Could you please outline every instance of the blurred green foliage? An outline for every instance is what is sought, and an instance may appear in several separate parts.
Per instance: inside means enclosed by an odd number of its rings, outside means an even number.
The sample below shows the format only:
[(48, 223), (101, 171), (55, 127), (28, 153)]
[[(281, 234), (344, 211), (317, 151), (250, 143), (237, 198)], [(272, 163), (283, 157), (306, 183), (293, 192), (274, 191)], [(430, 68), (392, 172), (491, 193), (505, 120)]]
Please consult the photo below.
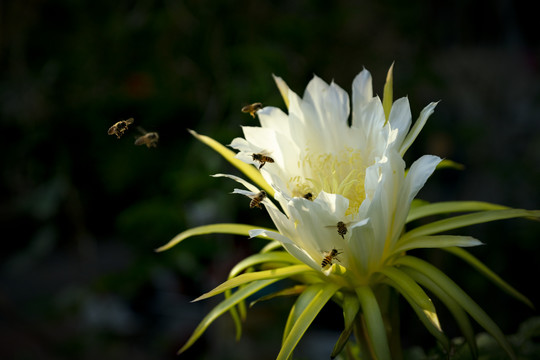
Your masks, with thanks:
[[(223, 280), (234, 263), (260, 248), (264, 243), (231, 236), (213, 236), (191, 239), (171, 251), (157, 254), (153, 250), (187, 227), (216, 222), (240, 222), (271, 226), (265, 213), (247, 209), (246, 200), (228, 194), (235, 185), (227, 180), (210, 178), (209, 174), (235, 171), (185, 131), (189, 127), (227, 144), (241, 133), (240, 126), (257, 123), (239, 108), (257, 100), (267, 105), (284, 106), (270, 74), (280, 75), (300, 95), (313, 73), (348, 90), (354, 76), (365, 66), (373, 73), (375, 92), (381, 94), (387, 68), (395, 61), (395, 97), (409, 96), (414, 116), (430, 101), (443, 100), (409, 155), (409, 162), (423, 153), (433, 153), (466, 164), (466, 171), (443, 170), (434, 176), (420, 195), (427, 200), (484, 200), (521, 208), (539, 208), (540, 129), (539, 46), (532, 13), (523, 2), (514, 2), (344, 1), (88, 1), (60, 0), (52, 2), (32, 1), (0, 1), (0, 124), (3, 137), (0, 154), (2, 165), (0, 219), (3, 237), (0, 272), (0, 357), (13, 359), (60, 358), (146, 359), (171, 358), (211, 306), (211, 302), (192, 305), (189, 301)], [(470, 233), (488, 244), (474, 253), (537, 304), (540, 298), (529, 280), (537, 271), (539, 225), (518, 220), (472, 228)], [(249, 314), (245, 336), (240, 343), (233, 342), (232, 323), (221, 319), (185, 357), (201, 359), (231, 359), (272, 358), (276, 355), (289, 301), (278, 300), (258, 305)], [(426, 251), (425, 256), (449, 273), (511, 334), (531, 313), (446, 254)], [(432, 346), (432, 341), (404, 306), (404, 345)], [(323, 337), (331, 345), (313, 354), (319, 333), (310, 330), (297, 356), (327, 358), (336, 334)], [(157, 149), (133, 146), (136, 125), (161, 134)], [(315, 326), (332, 331), (341, 329), (340, 314), (331, 308), (323, 313)], [(134, 116), (134, 126), (120, 141), (106, 132), (114, 122)], [(457, 335), (451, 323), (449, 333)]]

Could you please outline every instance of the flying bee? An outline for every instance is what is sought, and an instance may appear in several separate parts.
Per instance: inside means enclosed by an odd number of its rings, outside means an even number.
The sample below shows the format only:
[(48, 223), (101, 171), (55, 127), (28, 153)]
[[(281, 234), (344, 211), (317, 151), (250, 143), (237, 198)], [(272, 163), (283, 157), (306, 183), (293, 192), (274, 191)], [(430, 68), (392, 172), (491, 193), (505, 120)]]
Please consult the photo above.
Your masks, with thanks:
[(274, 159), (269, 156), (268, 156), (266, 152), (262, 152), (260, 153), (253, 153), (252, 156), (253, 161), (257, 161), (260, 162), (259, 169), (259, 170), (263, 167), (265, 163), (274, 163)]
[(108, 134), (111, 135), (115, 134), (119, 140), (120, 138), (128, 128), (128, 126), (132, 124), (135, 120), (132, 118), (128, 118), (130, 119), (120, 121), (111, 126), (108, 130)]
[(137, 137), (134, 144), (137, 145), (146, 145), (148, 148), (153, 147), (157, 147), (157, 143), (159, 139), (159, 136), (157, 132), (147, 132), (143, 129), (139, 127), (138, 129), (143, 135), (139, 137)]
[(332, 265), (332, 261), (335, 260), (340, 261), (337, 257), (337, 255), (341, 254), (343, 252), (340, 252), (336, 249), (334, 248), (330, 251), (323, 252), (323, 255), (324, 257), (321, 264), (321, 267), (324, 268), (329, 265)]
[(250, 196), (252, 200), (251, 200), (250, 204), (250, 208), (255, 208), (253, 207), (261, 208), (261, 202), (265, 199), (267, 195), (265, 191), (263, 190), (260, 191), (260, 192), (254, 195)]
[(255, 113), (263, 108), (262, 103), (258, 102), (250, 105), (245, 105), (247, 106), (242, 107), (241, 111), (244, 113), (249, 113), (254, 119), (255, 117)]
[(348, 230), (347, 225), (348, 227), (349, 223), (347, 224), (341, 221), (340, 221), (336, 224), (338, 225), (330, 225), (325, 227), (337, 227), (337, 231), (340, 236), (344, 239), (344, 235), (347, 234)]
[(310, 192), (307, 193), (302, 197), (308, 200), (313, 201), (313, 194)]

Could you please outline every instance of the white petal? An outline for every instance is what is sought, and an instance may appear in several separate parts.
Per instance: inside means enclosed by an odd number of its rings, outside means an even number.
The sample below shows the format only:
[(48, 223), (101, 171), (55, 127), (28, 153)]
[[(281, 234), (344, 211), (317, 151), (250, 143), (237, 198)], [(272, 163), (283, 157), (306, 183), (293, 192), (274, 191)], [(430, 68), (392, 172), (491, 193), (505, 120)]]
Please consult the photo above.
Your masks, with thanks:
[(424, 155), (413, 163), (408, 171), (407, 176), (398, 197), (395, 211), (393, 232), (390, 237), (391, 245), (393, 247), (399, 238), (401, 231), (400, 229), (404, 226), (410, 207), (412, 201), (434, 171), (437, 165), (442, 159), (436, 156), (430, 155)]
[(405, 97), (399, 99), (395, 101), (391, 109), (388, 121), (392, 129), (397, 129), (398, 131), (397, 138), (394, 144), (399, 149), (403, 141), (409, 130), (411, 124), (412, 118), (410, 107), (408, 99)]
[(233, 175), (228, 174), (224, 174), (218, 173), (210, 176), (215, 177), (226, 177), (234, 180), (240, 183), (246, 187), (249, 190), (254, 193), (258, 193), (260, 191), (258, 188), (247, 181), (243, 179)]
[(403, 142), (400, 149), (400, 155), (403, 156), (407, 150), (412, 144), (424, 126), (428, 119), (434, 111), (435, 108), (438, 103), (432, 102), (422, 110), (420, 115), (414, 124), (411, 130)]
[(372, 78), (370, 72), (364, 68), (355, 78), (352, 85), (352, 93), (353, 115), (353, 123), (355, 114), (373, 98), (372, 82)]
[(262, 236), (270, 238), (279, 241), (289, 253), (302, 262), (307, 265), (310, 266), (316, 270), (320, 270), (320, 265), (304, 250), (299, 247), (292, 241), (288, 238), (279, 233), (271, 231), (260, 229), (250, 230), (250, 237)]
[(280, 77), (273, 75), (272, 75), (280, 92), (287, 107), (289, 107), (289, 97), (288, 99), (289, 88), (285, 81)]
[(262, 127), (265, 128), (272, 129), (277, 132), (289, 137), (291, 136), (289, 119), (287, 114), (284, 113), (281, 109), (273, 107), (264, 107), (263, 109), (258, 111), (257, 114)]

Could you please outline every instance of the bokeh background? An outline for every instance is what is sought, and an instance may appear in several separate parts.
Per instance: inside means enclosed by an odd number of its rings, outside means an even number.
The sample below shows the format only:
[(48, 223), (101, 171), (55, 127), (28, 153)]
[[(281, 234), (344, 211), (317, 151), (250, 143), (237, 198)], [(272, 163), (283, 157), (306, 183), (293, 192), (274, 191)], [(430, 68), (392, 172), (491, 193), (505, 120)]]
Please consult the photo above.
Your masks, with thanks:
[[(427, 200), (483, 200), (519, 208), (540, 209), (540, 53), (536, 14), (525, 1), (278, 1), (154, 1), (150, 0), (128, 1), (25, 0), (0, 2), (0, 68), (1, 166), (0, 359), (177, 359), (175, 354), (218, 298), (191, 304), (191, 300), (224, 280), (234, 263), (263, 247), (264, 242), (235, 236), (207, 236), (193, 238), (165, 253), (153, 251), (186, 228), (216, 222), (241, 222), (270, 226), (265, 212), (249, 211), (245, 199), (228, 194), (235, 185), (228, 180), (209, 178), (209, 174), (236, 171), (187, 132), (188, 127), (227, 144), (241, 133), (240, 126), (257, 123), (239, 108), (253, 102), (285, 107), (270, 75), (280, 75), (300, 95), (313, 73), (350, 91), (353, 77), (365, 67), (373, 73), (375, 92), (381, 95), (387, 69), (395, 61), (395, 97), (409, 96), (414, 119), (428, 102), (442, 100), (406, 159), (410, 162), (424, 153), (435, 154), (465, 164), (465, 171), (441, 170), (432, 177), (419, 196)], [(460, 230), (487, 243), (472, 252), (539, 306), (537, 286), (540, 223), (523, 220), (509, 220)], [(227, 315), (216, 321), (183, 359), (275, 359), (291, 298), (257, 304), (249, 313), (242, 341), (234, 342), (232, 321)], [(522, 322), (538, 314), (505, 294), (458, 259), (436, 249), (421, 254), (449, 274), (490, 314), (507, 334), (515, 333)], [(299, 359), (327, 359), (343, 323), (339, 310), (328, 305), (302, 341), (296, 354)], [(133, 146), (133, 130), (119, 140), (106, 134), (109, 125), (132, 116), (138, 126), (161, 133), (159, 146), (154, 149)], [(405, 304), (402, 323), (405, 347), (432, 348), (435, 343)], [(451, 321), (442, 324), (454, 336), (460, 335)]]

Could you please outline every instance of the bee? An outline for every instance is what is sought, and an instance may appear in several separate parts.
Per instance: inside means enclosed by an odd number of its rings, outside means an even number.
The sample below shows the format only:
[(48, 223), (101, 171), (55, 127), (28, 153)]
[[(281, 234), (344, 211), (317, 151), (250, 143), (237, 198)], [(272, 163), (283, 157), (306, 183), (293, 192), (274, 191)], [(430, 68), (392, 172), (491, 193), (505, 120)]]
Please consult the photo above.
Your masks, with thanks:
[(257, 161), (260, 162), (259, 169), (259, 170), (263, 167), (265, 163), (274, 163), (274, 159), (269, 156), (264, 152), (260, 153), (253, 153), (252, 156), (253, 161)]
[(242, 107), (241, 111), (244, 113), (249, 113), (254, 119), (255, 117), (255, 113), (263, 108), (262, 103), (258, 102), (257, 103), (253, 103), (253, 104)]
[(135, 120), (132, 118), (128, 118), (130, 119), (120, 121), (111, 126), (108, 130), (108, 134), (111, 135), (115, 134), (119, 140), (120, 138), (128, 128), (128, 126), (132, 124)]
[(335, 248), (330, 251), (325, 252), (323, 253), (324, 257), (321, 264), (321, 267), (324, 268), (329, 265), (332, 265), (332, 261), (335, 260), (340, 261), (337, 257), (337, 255), (341, 254), (343, 252), (340, 252), (336, 249)]
[(252, 200), (251, 200), (250, 204), (250, 208), (255, 208), (253, 207), (261, 208), (261, 202), (265, 199), (267, 195), (265, 191), (263, 190), (260, 191), (260, 192), (252, 196), (250, 196)]
[(344, 235), (347, 234), (348, 230), (347, 226), (350, 225), (340, 221), (336, 224), (338, 225), (330, 225), (325, 227), (337, 227), (337, 231), (340, 236), (344, 239)]
[(141, 133), (143, 133), (143, 135), (139, 137), (137, 137), (134, 144), (137, 145), (145, 145), (149, 148), (152, 147), (156, 147), (159, 139), (159, 136), (157, 132), (147, 132), (143, 129), (142, 128), (138, 128)]
[(313, 194), (310, 192), (307, 193), (302, 197), (308, 200), (313, 201)]

